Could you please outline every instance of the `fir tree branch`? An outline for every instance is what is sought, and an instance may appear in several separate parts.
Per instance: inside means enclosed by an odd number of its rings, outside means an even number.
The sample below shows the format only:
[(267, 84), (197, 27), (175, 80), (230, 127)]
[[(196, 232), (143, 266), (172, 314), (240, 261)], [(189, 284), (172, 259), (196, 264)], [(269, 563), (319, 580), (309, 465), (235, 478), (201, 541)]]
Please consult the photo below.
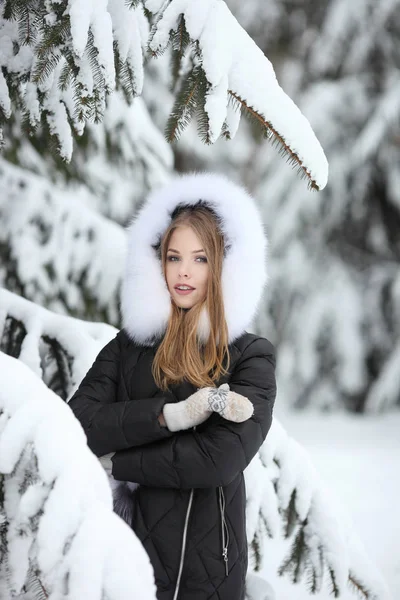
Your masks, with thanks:
[(188, 125), (196, 110), (200, 99), (201, 89), (203, 84), (202, 71), (201, 66), (194, 66), (183, 80), (181, 88), (178, 94), (166, 126), (165, 133), (166, 138), (169, 142), (176, 141), (180, 136), (183, 131)]
[(298, 517), (296, 509), (296, 490), (294, 490), (291, 496), (289, 504), (287, 508), (284, 512), (283, 520), (285, 524), (285, 529), (284, 534), (285, 538), (290, 537), (294, 530), (298, 522)]
[(12, 317), (8, 316), (6, 319), (4, 328), (0, 343), (0, 350), (13, 357), (18, 358), (20, 354), (23, 341), (27, 333), (25, 326), (22, 322)]
[(3, 18), (5, 19), (19, 21), (17, 20), (22, 19), (26, 12), (30, 12), (38, 14), (40, 13), (40, 9), (37, 4), (37, 0), (7, 0), (4, 4)]
[(182, 63), (185, 53), (191, 41), (185, 25), (185, 21), (183, 15), (181, 15), (178, 27), (178, 29), (172, 33), (171, 42), (172, 40), (172, 51), (171, 55), (172, 67), (172, 74), (171, 91), (175, 90), (181, 73)]
[(48, 379), (46, 376), (45, 367), (43, 367), (43, 379), (48, 387), (64, 400), (67, 399), (70, 388), (70, 384), (72, 373), (72, 358), (62, 346), (58, 340), (49, 336), (42, 336), (42, 340), (48, 347), (48, 355), (50, 360), (55, 364), (56, 367)]
[(34, 596), (34, 600), (44, 600), (48, 598), (48, 594), (43, 585), (39, 577), (39, 571), (36, 569), (34, 573), (32, 570), (29, 570), (27, 581), (25, 588), (26, 592), (31, 592)]
[(255, 569), (253, 570), (259, 570), (261, 566), (261, 561), (262, 557), (261, 552), (259, 539), (258, 532), (256, 531), (252, 541), (251, 546), (253, 553), (255, 561)]
[(46, 25), (43, 28), (43, 36), (41, 41), (37, 46), (35, 50), (37, 58), (37, 63), (32, 75), (32, 81), (39, 84), (44, 82), (57, 65), (62, 56), (64, 48), (70, 34), (70, 24), (69, 15), (65, 15), (61, 20), (54, 25), (50, 26)]
[(350, 571), (348, 578), (348, 581), (350, 589), (357, 594), (360, 598), (364, 598), (368, 600), (378, 600), (378, 598), (375, 594), (371, 595), (371, 594), (365, 587), (356, 577), (353, 572)]
[(301, 178), (308, 179), (308, 186), (310, 189), (319, 190), (319, 187), (314, 179), (312, 179), (311, 174), (303, 164), (299, 157), (286, 143), (281, 135), (276, 131), (271, 122), (266, 121), (263, 116), (251, 107), (247, 105), (246, 101), (242, 99), (239, 95), (229, 88), (228, 93), (239, 102), (244, 110), (245, 115), (257, 123), (265, 131), (264, 135), (269, 139), (273, 136), (272, 146), (279, 146), (279, 154), (287, 158), (287, 162), (296, 169)]
[(339, 597), (340, 593), (340, 591), (337, 585), (335, 573), (331, 567), (328, 568), (329, 573), (331, 589), (331, 593), (333, 594), (335, 598)]
[[(153, 57), (158, 57), (162, 55), (166, 50), (169, 46), (171, 42), (171, 35), (166, 46), (163, 48), (154, 49), (151, 47), (154, 36), (157, 31), (157, 24), (161, 21), (164, 12), (168, 5), (164, 5), (163, 10), (156, 14), (154, 21), (151, 28), (148, 40), (147, 47), (147, 52)], [(145, 9), (145, 14), (149, 19), (149, 17), (146, 13), (148, 13), (147, 9)], [(148, 14), (151, 15), (151, 13)]]
[(207, 89), (209, 88), (209, 84), (206, 78), (204, 71), (202, 71), (201, 87), (199, 91), (200, 96), (199, 101), (199, 107), (197, 113), (197, 128), (198, 134), (202, 142), (208, 145), (212, 143), (210, 136), (210, 126), (209, 117), (207, 112), (205, 108)]

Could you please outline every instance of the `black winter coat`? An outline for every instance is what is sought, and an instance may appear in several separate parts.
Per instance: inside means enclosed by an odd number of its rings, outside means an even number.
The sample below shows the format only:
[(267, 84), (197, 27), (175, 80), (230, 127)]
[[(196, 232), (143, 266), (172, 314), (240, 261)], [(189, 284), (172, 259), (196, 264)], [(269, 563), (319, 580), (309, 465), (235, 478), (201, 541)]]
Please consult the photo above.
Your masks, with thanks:
[[(173, 433), (159, 424), (158, 417), (165, 403), (184, 400), (197, 390), (192, 384), (185, 382), (166, 393), (157, 388), (151, 373), (151, 366), (157, 347), (135, 344), (123, 329), (99, 354), (69, 404), (85, 430), (90, 448), (98, 457), (116, 451), (113, 461), (113, 478), (140, 484), (134, 494), (134, 515), (132, 527), (148, 554), (153, 567), (158, 600), (243, 600), (248, 559), (245, 516), (246, 494), (243, 471), (255, 455), (265, 438), (271, 425), (273, 407), (276, 393), (274, 348), (267, 339), (246, 332), (229, 345), (231, 363), (229, 373), (216, 384), (228, 382), (230, 389), (247, 397), (254, 405), (254, 414), (248, 421), (238, 424), (225, 420), (217, 413), (213, 413), (208, 420), (194, 429)], [(184, 533), (186, 538), (183, 567), (181, 561)], [(227, 562), (223, 555), (223, 538), (227, 546)], [(181, 577), (177, 585), (181, 565)]]

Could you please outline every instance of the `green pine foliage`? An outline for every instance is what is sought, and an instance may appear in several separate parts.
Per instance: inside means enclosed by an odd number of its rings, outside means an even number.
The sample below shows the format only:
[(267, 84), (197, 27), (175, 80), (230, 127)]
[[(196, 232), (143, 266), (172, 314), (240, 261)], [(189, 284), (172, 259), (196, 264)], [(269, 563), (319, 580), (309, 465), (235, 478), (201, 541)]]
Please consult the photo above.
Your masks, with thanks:
[[(90, 28), (84, 54), (81, 58), (75, 54), (72, 43), (71, 26), (67, 0), (43, 2), (39, 0), (7, 0), (0, 15), (7, 26), (7, 35), (13, 34), (14, 58), (20, 58), (23, 68), (16, 71), (4, 65), (3, 71), (11, 106), (11, 112), (0, 102), (0, 132), (14, 111), (22, 111), (25, 134), (31, 136), (40, 133), (39, 127), (46, 129), (46, 137), (64, 159), (70, 160), (70, 154), (63, 149), (63, 135), (52, 122), (53, 116), (55, 122), (59, 116), (53, 114), (54, 106), (49, 100), (54, 93), (51, 87), (52, 77), (56, 77), (60, 103), (65, 107), (65, 124), (70, 126), (72, 137), (83, 132), (85, 122), (99, 123), (103, 120), (107, 96), (114, 91), (104, 74), (104, 69), (99, 60), (99, 53), (93, 33)], [(118, 44), (114, 43), (114, 50), (117, 81), (117, 86), (122, 88), (127, 101), (131, 102), (141, 91), (138, 87), (133, 67), (129, 57), (121, 61)], [(29, 101), (26, 87), (28, 83), (34, 86), (38, 107), (32, 110), (32, 88)], [(66, 101), (65, 94), (70, 88), (73, 92), (73, 107)], [(139, 5), (139, 1), (131, 1), (128, 6), (133, 9)], [(91, 90), (87, 86), (88, 66), (90, 70)], [(30, 52), (32, 60), (25, 59)]]
[[(207, 81), (203, 70), (200, 65), (194, 65), (191, 69), (184, 77), (169, 118), (166, 126), (165, 133), (167, 140), (171, 142), (178, 140), (183, 131), (188, 125), (195, 114), (199, 114), (207, 85)], [(202, 122), (202, 133), (207, 137), (207, 132), (203, 130), (206, 125), (205, 121)], [(200, 113), (200, 119), (203, 114)]]
[(182, 15), (177, 30), (172, 32), (171, 36), (172, 48), (171, 60), (172, 64), (172, 80), (171, 87), (172, 91), (176, 90), (179, 78), (180, 78), (183, 72), (183, 62), (188, 49), (191, 42), (190, 37), (187, 31), (184, 19)]
[[(99, 123), (103, 120), (108, 96), (114, 91), (114, 86), (121, 89), (128, 104), (141, 93), (142, 77), (135, 72), (144, 56), (137, 56), (133, 59), (130, 52), (122, 54), (117, 36), (113, 42), (114, 63), (113, 67), (103, 65), (99, 49), (104, 41), (96, 39), (95, 32), (89, 27), (86, 47), (82, 56), (77, 56), (71, 30), (68, 0), (6, 0), (2, 18), (18, 26), (13, 42), (15, 55), (23, 55), (27, 46), (32, 54), (31, 66), (24, 60), (25, 71), (14, 72), (6, 66), (3, 70), (11, 102), (11, 108), (22, 108), (27, 135), (36, 135), (39, 124), (44, 127), (53, 149), (57, 150), (64, 160), (71, 161), (73, 140), (81, 135), (87, 122)], [(203, 67), (202, 52), (199, 41), (190, 38), (183, 13), (175, 27), (171, 29), (166, 47), (153, 47), (152, 42), (157, 31), (157, 26), (170, 3), (165, 4), (155, 16), (145, 9), (143, 0), (127, 0), (126, 9), (141, 10), (141, 16), (148, 19), (151, 28), (147, 45), (150, 55), (159, 56), (169, 47), (171, 60), (171, 87), (176, 99), (165, 129), (166, 139), (171, 142), (178, 140), (192, 118), (196, 118), (199, 137), (206, 144), (212, 144), (219, 132), (212, 132), (209, 117), (205, 108), (208, 95), (214, 92)], [(281, 154), (298, 170), (301, 177), (307, 178), (310, 188), (318, 189), (317, 185), (294, 150), (289, 147), (270, 122), (235, 91), (228, 89), (226, 102), (231, 98), (236, 109), (249, 117), (265, 136), (278, 146)], [(10, 115), (9, 106), (0, 106), (0, 130)], [(227, 118), (220, 133), (227, 139), (233, 137)], [(31, 88), (27, 94), (26, 84), (35, 86), (36, 99)], [(71, 89), (73, 100), (72, 107), (68, 93)], [(51, 81), (54, 76), (56, 84), (56, 89)], [(137, 45), (135, 52), (142, 52)], [(55, 89), (59, 94), (55, 99)]]

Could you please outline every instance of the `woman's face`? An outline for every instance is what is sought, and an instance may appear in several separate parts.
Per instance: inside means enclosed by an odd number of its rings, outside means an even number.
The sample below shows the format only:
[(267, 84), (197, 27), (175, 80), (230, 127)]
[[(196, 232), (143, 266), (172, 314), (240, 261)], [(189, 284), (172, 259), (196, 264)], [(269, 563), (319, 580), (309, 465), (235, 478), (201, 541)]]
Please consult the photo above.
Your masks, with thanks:
[[(173, 231), (167, 250), (166, 269), (166, 278), (168, 289), (172, 299), (176, 305), (182, 308), (191, 308), (206, 297), (209, 272), (209, 267), (206, 256), (199, 239), (191, 227), (187, 226), (181, 226)], [(190, 288), (190, 290), (179, 290), (177, 286), (185, 286)]]

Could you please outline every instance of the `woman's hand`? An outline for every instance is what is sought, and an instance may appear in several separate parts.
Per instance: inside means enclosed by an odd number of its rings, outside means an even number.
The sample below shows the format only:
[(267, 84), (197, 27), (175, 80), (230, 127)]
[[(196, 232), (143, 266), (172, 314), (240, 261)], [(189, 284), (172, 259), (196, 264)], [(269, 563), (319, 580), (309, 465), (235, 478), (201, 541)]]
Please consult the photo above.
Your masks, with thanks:
[(253, 405), (246, 397), (231, 391), (227, 383), (217, 388), (208, 387), (202, 388), (183, 401), (175, 403), (168, 403), (164, 405), (163, 413), (166, 424), (170, 431), (175, 431), (187, 429), (198, 425), (206, 420), (213, 412), (217, 412), (224, 418), (231, 421), (239, 423), (248, 419), (252, 416), (254, 409)]

